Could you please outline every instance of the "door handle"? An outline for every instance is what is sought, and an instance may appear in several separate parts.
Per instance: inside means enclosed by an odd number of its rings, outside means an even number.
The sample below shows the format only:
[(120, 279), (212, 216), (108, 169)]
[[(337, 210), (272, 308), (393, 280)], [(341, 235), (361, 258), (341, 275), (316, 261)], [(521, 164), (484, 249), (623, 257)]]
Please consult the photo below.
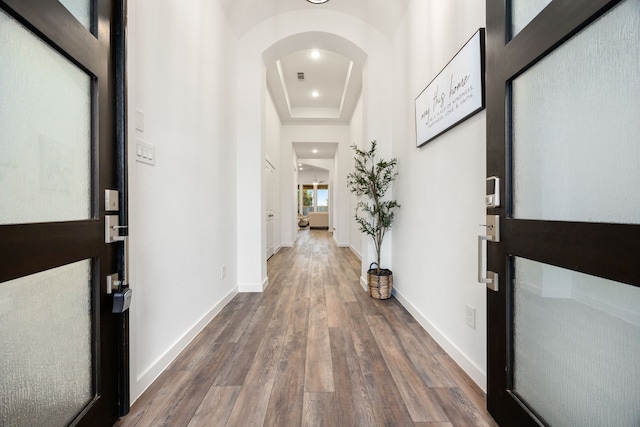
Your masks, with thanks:
[(478, 235), (478, 282), (481, 283), (486, 284), (488, 288), (494, 291), (498, 291), (499, 287), (498, 274), (490, 271), (485, 271), (487, 259), (486, 254), (486, 246), (483, 242), (492, 241), (491, 237), (486, 235)]
[(486, 270), (487, 262), (487, 251), (486, 242), (500, 242), (499, 223), (499, 215), (487, 215), (487, 224), (480, 224), (487, 228), (487, 233), (483, 235), (478, 235), (478, 282), (481, 283), (486, 284), (488, 288), (494, 291), (499, 291), (499, 277), (497, 273)]

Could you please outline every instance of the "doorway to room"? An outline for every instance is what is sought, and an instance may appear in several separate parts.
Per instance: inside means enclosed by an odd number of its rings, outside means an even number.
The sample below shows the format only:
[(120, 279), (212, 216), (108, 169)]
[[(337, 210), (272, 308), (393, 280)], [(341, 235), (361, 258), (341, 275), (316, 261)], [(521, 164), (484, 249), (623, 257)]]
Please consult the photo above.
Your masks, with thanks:
[[(331, 200), (330, 184), (332, 175), (332, 167), (335, 159), (300, 159), (298, 165), (297, 175), (298, 187), (296, 192), (297, 198), (296, 202), (298, 214), (298, 225), (308, 226), (311, 229), (319, 229), (330, 230), (330, 225), (333, 219), (331, 211), (333, 207)], [(318, 166), (320, 164), (331, 169)]]

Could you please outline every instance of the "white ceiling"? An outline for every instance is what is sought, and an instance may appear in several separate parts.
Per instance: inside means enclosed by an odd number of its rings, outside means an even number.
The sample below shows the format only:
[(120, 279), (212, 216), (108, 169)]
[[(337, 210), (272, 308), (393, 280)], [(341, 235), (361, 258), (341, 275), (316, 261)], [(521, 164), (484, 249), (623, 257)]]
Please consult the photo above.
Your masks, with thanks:
[(327, 172), (328, 174), (329, 168), (321, 166), (326, 164), (326, 159), (333, 159), (338, 147), (338, 143), (320, 143), (298, 142), (294, 142), (293, 147), (298, 159), (298, 167), (300, 171), (304, 170), (309, 171), (316, 171), (318, 174)]
[(297, 155), (298, 159), (333, 159), (338, 146), (338, 143), (326, 143), (293, 142), (293, 148)]
[[(336, 35), (310, 32), (283, 39), (267, 51), (263, 57), (267, 71), (267, 86), (281, 121), (286, 124), (299, 123), (346, 123), (350, 121), (361, 92), (362, 84), (362, 68), (367, 55), (351, 42)], [(321, 5), (312, 4), (304, 0), (219, 0), (234, 32), (240, 38), (258, 24), (277, 15), (295, 11), (334, 11), (351, 15), (369, 24), (391, 40), (395, 34), (407, 8), (408, 0), (331, 0)], [(335, 151), (315, 153), (309, 152), (306, 146), (293, 144), (299, 159), (333, 158)], [(313, 59), (310, 54), (313, 49), (318, 49), (322, 55), (317, 59)], [(304, 81), (298, 80), (298, 72), (304, 73)], [(320, 94), (316, 99), (312, 95), (313, 90)]]
[(300, 10), (331, 10), (353, 15), (377, 29), (389, 39), (392, 39), (402, 19), (408, 4), (408, 0), (333, 0), (321, 5), (312, 4), (304, 0), (219, 0), (232, 28), (238, 37), (242, 37), (245, 33), (261, 22), (280, 14)]

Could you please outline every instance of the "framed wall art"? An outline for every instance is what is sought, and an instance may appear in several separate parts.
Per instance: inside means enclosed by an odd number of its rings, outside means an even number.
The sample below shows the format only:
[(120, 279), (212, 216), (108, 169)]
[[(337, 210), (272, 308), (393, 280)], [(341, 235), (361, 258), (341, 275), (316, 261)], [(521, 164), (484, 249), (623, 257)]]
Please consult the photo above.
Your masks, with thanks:
[(484, 54), (485, 50), (485, 31), (482, 27), (471, 38), (418, 96), (415, 101), (416, 146), (419, 147), (436, 138), (475, 114), (485, 108), (485, 89), (484, 84), (485, 62)]

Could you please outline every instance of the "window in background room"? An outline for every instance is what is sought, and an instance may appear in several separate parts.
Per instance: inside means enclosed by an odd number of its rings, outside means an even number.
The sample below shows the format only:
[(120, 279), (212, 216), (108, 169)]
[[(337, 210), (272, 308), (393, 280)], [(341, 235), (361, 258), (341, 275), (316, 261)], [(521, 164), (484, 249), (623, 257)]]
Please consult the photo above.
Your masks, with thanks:
[(300, 185), (302, 192), (301, 204), (299, 211), (305, 216), (312, 212), (329, 212), (329, 192), (328, 185), (324, 184), (318, 185), (310, 185)]
[(318, 185), (316, 193), (317, 208), (317, 212), (328, 212), (329, 193), (327, 185)]
[(311, 212), (315, 212), (315, 206), (314, 189), (312, 185), (302, 185), (302, 212), (305, 217)]

